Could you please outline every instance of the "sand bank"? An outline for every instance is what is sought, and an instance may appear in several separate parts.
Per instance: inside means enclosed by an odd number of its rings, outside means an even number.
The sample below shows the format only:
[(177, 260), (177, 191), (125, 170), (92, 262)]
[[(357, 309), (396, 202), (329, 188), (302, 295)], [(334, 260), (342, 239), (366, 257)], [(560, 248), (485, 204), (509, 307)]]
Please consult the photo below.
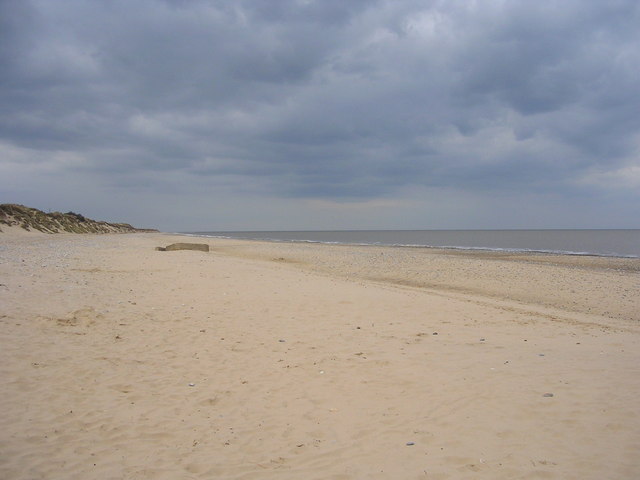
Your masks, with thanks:
[(0, 419), (0, 478), (135, 479), (218, 478), (238, 479), (463, 478), (509, 479), (516, 478), (632, 479), (640, 477), (640, 347), (638, 260), (471, 254), (421, 250), (322, 246), (210, 240), (211, 252), (156, 252), (154, 247), (186, 239), (158, 234), (103, 235), (0, 235), (0, 361), (3, 383)]

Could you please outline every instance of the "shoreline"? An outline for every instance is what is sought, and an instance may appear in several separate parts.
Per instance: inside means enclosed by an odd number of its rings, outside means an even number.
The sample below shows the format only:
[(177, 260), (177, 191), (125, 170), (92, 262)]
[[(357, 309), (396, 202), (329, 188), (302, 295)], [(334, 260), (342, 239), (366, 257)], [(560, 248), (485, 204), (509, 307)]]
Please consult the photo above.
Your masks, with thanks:
[[(418, 288), (479, 296), (531, 305), (541, 305), (574, 313), (640, 321), (640, 299), (632, 294), (639, 288), (640, 259), (602, 256), (544, 254), (527, 252), (506, 252), (428, 248), (295, 242), (278, 242), (217, 238), (212, 249), (240, 257), (291, 263), (315, 272)], [(551, 286), (545, 287), (545, 279), (552, 279)], [(583, 271), (592, 272), (589, 277), (584, 277)], [(526, 265), (539, 267), (526, 269)]]
[[(634, 232), (640, 234), (640, 229), (624, 229), (612, 230), (608, 229), (594, 230), (574, 230), (552, 229), (550, 230), (423, 230), (415, 231), (411, 230), (351, 231), (329, 231), (253, 232), (178, 232), (174, 234), (181, 235), (208, 238), (215, 238), (235, 240), (247, 240), (282, 243), (303, 243), (337, 245), (424, 248), (443, 250), (478, 251), (530, 254), (586, 256), (621, 258), (640, 258), (640, 251), (633, 253), (618, 253), (611, 251), (583, 250), (574, 250), (562, 248), (522, 247), (486, 245), (462, 245), (443, 243), (422, 243), (373, 240), (367, 241), (343, 240), (324, 240), (312, 237), (317, 235), (334, 234), (368, 234), (372, 235), (390, 233), (429, 233), (442, 234), (459, 233), (463, 234), (472, 233), (482, 233), (545, 232)], [(260, 233), (280, 235), (272, 237), (260, 237)], [(295, 238), (300, 234), (308, 234), (309, 238)], [(628, 246), (619, 247), (623, 249), (628, 248)], [(285, 238), (281, 235), (287, 236), (291, 238)], [(230, 233), (234, 235), (224, 235)]]
[(246, 238), (238, 238), (229, 236), (217, 235), (210, 235), (186, 233), (167, 233), (167, 235), (185, 236), (195, 238), (247, 241), (249, 242), (268, 243), (299, 244), (326, 245), (360, 247), (403, 248), (428, 249), (438, 251), (442, 253), (454, 252), (471, 253), (490, 253), (512, 255), (526, 255), (584, 257), (623, 259), (640, 259), (640, 255), (629, 255), (585, 252), (554, 250), (532, 249), (504, 248), (476, 247), (448, 246), (440, 246), (413, 244), (356, 243), (307, 240), (256, 239)]
[[(202, 237), (189, 234), (157, 232), (100, 234), (96, 236), (127, 236), (161, 238), (177, 242), (185, 238), (198, 238), (211, 245), (212, 251), (242, 258), (290, 264), (306, 271), (356, 280), (380, 283), (446, 294), (471, 295), (481, 300), (513, 302), (518, 308), (535, 310), (539, 307), (557, 309), (559, 315), (601, 317), (614, 321), (625, 320), (640, 322), (640, 296), (634, 294), (640, 287), (640, 258), (580, 255), (548, 254), (533, 252), (518, 252), (369, 245), (338, 244)], [(27, 242), (31, 239), (95, 237), (91, 234), (8, 232), (4, 238)], [(3, 237), (0, 233), (0, 248)]]
[[(416, 478), (505, 480), (515, 478), (635, 479), (639, 475), (640, 417), (637, 406), (640, 389), (640, 324), (635, 314), (639, 261), (505, 256), (343, 246), (302, 245), (211, 239), (209, 253), (195, 251), (157, 252), (154, 247), (182, 241), (186, 237), (156, 233), (92, 235), (0, 235), (0, 363), (5, 384), (0, 405), (0, 476), (17, 480), (37, 478), (234, 479)], [(580, 312), (584, 297), (593, 311)]]

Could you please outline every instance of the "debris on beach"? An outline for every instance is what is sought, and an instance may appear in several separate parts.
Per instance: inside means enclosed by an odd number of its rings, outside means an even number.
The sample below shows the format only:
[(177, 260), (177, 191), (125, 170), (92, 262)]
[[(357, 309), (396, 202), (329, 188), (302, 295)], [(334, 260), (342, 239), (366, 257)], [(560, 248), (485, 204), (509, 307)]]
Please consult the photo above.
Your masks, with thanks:
[(164, 247), (156, 247), (155, 250), (158, 251), (167, 251), (188, 250), (195, 250), (200, 251), (209, 252), (209, 244), (191, 243), (175, 243)]

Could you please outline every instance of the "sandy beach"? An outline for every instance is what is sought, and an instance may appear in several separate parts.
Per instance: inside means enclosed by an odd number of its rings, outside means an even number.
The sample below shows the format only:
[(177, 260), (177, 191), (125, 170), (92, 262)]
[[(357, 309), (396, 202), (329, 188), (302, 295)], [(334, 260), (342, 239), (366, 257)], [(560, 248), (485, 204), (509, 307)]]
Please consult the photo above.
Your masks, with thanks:
[[(151, 234), (53, 235), (0, 232), (0, 364), (3, 385), (0, 415), (0, 478), (7, 479), (585, 479), (638, 479), (640, 470), (640, 259), (502, 254), (421, 249), (270, 243)], [(158, 252), (153, 247), (187, 241), (208, 243), (212, 251)]]

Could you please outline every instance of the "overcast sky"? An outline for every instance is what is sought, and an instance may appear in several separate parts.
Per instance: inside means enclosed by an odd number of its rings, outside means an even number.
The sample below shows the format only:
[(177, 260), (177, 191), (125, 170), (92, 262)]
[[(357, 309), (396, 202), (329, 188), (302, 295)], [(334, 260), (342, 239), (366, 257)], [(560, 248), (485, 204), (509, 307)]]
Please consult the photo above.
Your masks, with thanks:
[(272, 0), (237, 1), (161, 0), (0, 0), (0, 203), (20, 203), (46, 210), (75, 211), (91, 217), (172, 231), (258, 229), (640, 228), (640, 3), (636, 0), (477, 0), (456, 1)]

